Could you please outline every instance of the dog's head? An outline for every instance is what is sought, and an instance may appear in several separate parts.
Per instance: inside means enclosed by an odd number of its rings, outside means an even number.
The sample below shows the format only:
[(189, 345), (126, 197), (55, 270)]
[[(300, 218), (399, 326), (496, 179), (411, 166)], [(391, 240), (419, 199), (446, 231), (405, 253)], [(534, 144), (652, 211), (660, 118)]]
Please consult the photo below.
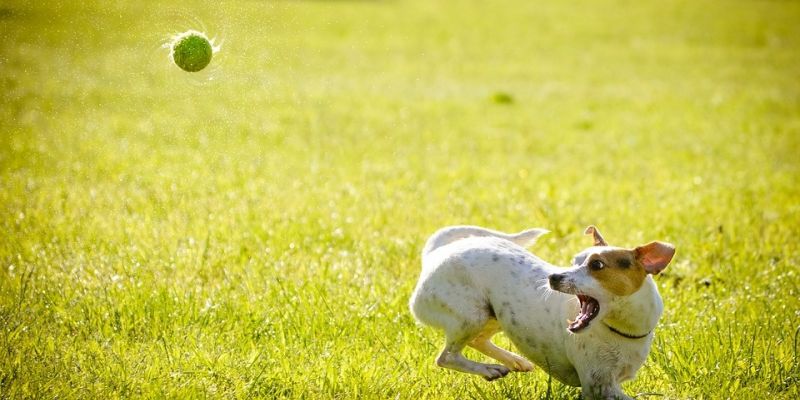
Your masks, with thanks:
[(576, 295), (580, 303), (580, 312), (574, 321), (570, 322), (568, 329), (572, 332), (578, 332), (589, 326), (592, 320), (611, 311), (618, 300), (636, 293), (643, 285), (648, 274), (658, 274), (667, 267), (675, 252), (675, 248), (671, 244), (657, 241), (631, 249), (609, 246), (594, 226), (589, 226), (584, 232), (593, 236), (594, 244), (574, 257), (572, 267), (564, 272), (550, 275), (549, 282), (552, 289), (564, 293)]

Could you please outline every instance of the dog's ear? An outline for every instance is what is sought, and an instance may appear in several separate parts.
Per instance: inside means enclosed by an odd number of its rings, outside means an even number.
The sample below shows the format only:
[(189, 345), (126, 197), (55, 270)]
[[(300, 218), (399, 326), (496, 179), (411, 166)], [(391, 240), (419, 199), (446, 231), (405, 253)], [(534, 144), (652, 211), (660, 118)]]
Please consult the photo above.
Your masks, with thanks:
[(669, 264), (675, 253), (675, 248), (672, 244), (656, 241), (636, 248), (634, 250), (636, 259), (642, 264), (646, 272), (655, 275), (661, 272)]
[(608, 246), (607, 242), (604, 239), (600, 233), (594, 225), (589, 225), (586, 229), (584, 233), (586, 235), (593, 235), (594, 245), (595, 246)]

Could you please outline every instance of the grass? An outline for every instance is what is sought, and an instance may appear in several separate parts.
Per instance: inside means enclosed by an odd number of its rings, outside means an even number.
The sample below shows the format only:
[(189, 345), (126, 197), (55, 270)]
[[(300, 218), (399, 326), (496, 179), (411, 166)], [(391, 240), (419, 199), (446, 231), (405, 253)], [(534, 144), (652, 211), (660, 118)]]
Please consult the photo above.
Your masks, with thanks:
[[(800, 241), (800, 3), (784, 1), (736, 1), (442, 2), (403, 1), (107, 3), (4, 1), (0, 10), (0, 398), (535, 398), (576, 399), (579, 391), (549, 380), (545, 373), (516, 374), (494, 383), (432, 366), (442, 335), (415, 323), (406, 306), (419, 270), (419, 250), (429, 234), (444, 225), (470, 223), (511, 231), (539, 225), (553, 231), (533, 249), (541, 257), (561, 265), (588, 243), (581, 229), (596, 223), (610, 242), (630, 247), (656, 238), (677, 244), (676, 261), (657, 279), (666, 307), (649, 360), (625, 391), (671, 399), (800, 398)], [(208, 70), (192, 76), (170, 64), (161, 43), (172, 34), (188, 28), (202, 29), (224, 43)]]

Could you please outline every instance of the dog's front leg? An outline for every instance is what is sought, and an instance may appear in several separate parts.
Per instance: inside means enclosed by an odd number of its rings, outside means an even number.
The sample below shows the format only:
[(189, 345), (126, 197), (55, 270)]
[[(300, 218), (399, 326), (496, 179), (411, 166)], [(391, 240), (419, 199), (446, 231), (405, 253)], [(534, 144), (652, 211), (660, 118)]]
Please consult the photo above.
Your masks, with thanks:
[(582, 385), (582, 400), (634, 400), (633, 398), (628, 396), (620, 389), (605, 387), (592, 386)]
[(634, 400), (622, 391), (620, 384), (611, 379), (606, 376), (607, 372), (595, 370), (588, 373), (584, 376), (581, 376), (582, 396), (583, 400)]

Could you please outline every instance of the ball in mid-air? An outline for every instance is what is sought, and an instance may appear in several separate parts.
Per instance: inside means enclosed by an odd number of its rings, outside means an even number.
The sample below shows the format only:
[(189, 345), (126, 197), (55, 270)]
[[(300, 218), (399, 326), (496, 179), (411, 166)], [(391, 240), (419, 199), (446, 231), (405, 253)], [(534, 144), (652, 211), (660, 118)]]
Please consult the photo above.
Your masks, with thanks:
[(173, 62), (182, 69), (189, 72), (196, 72), (205, 68), (211, 61), (214, 51), (211, 43), (205, 35), (196, 31), (188, 31), (177, 36), (173, 42), (171, 50)]

